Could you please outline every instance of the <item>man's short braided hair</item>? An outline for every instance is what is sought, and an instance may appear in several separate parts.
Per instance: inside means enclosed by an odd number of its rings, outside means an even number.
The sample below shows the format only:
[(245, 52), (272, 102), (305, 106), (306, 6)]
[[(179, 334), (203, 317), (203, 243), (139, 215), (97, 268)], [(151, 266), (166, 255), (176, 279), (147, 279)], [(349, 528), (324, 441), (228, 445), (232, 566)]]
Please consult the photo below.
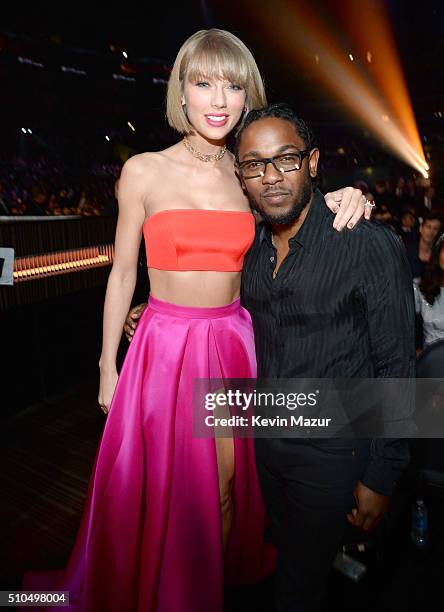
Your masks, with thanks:
[(297, 133), (303, 140), (306, 148), (311, 150), (317, 146), (316, 139), (312, 131), (303, 119), (297, 116), (292, 107), (285, 103), (275, 103), (260, 109), (253, 110), (249, 112), (238, 129), (236, 135), (235, 151), (236, 159), (238, 159), (238, 149), (242, 134), (245, 129), (254, 122), (261, 119), (271, 117), (282, 119), (291, 123), (294, 127)]

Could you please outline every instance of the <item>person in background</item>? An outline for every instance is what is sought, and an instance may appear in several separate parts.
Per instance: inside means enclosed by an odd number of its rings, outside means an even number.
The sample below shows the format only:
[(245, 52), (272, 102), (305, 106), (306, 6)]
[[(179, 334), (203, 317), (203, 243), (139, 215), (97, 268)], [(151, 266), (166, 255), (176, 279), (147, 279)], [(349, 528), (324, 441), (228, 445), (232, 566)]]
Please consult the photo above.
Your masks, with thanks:
[(70, 201), (68, 195), (68, 193), (66, 189), (63, 188), (59, 190), (59, 192), (57, 198), (60, 207), (63, 211), (67, 210), (69, 212), (64, 212), (64, 214), (70, 214), (70, 210), (69, 209), (70, 205)]
[(433, 186), (429, 186), (425, 188), (422, 200), (422, 207), (427, 211), (432, 211), (436, 204), (436, 192), (434, 187)]
[(59, 208), (56, 196), (53, 192), (49, 197), (48, 204), (46, 210), (46, 215), (57, 215), (56, 210)]
[(31, 197), (27, 204), (27, 209), (26, 214), (28, 215), (37, 216), (44, 215), (46, 210), (47, 197), (47, 193), (43, 189), (36, 184), (31, 190)]
[(406, 249), (414, 249), (417, 244), (419, 239), (418, 224), (414, 209), (410, 207), (405, 207), (399, 216), (399, 222), (395, 222), (393, 225), (395, 230), (398, 234), (405, 245)]
[(420, 213), (420, 200), (418, 196), (417, 191), (416, 184), (413, 178), (409, 178), (405, 184), (404, 203), (404, 207), (409, 207), (413, 208), (416, 216)]
[(396, 204), (398, 210), (404, 207), (405, 201), (405, 178), (403, 177), (398, 177), (395, 188), (394, 192)]
[(442, 221), (441, 216), (433, 213), (427, 213), (419, 227), (418, 239), (407, 241), (406, 244), (407, 254), (413, 277), (416, 282), (419, 282), (423, 272), (425, 264), (431, 261), (434, 246), (437, 238), (440, 234), (442, 229)]
[(414, 283), (415, 307), (417, 314), (421, 315), (423, 327), (424, 347), (444, 338), (444, 235), (442, 235), (435, 246), (431, 261), (425, 265), (423, 275), (419, 284)]
[(87, 195), (85, 190), (82, 190), (80, 194), (80, 197), (77, 206), (77, 214), (82, 214), (82, 210), (87, 204)]
[(11, 213), (7, 204), (4, 195), (5, 191), (4, 186), (1, 182), (0, 185), (0, 216), (9, 216)]
[(392, 215), (387, 205), (383, 203), (382, 205), (377, 205), (374, 211), (373, 215), (374, 219), (375, 219), (381, 222), (386, 223), (392, 226), (392, 227), (396, 228), (396, 221)]
[(370, 192), (368, 184), (364, 181), (360, 180), (354, 182), (353, 186), (357, 189), (361, 190), (367, 201), (376, 205), (374, 195)]
[(401, 211), (400, 218), (400, 227), (401, 237), (410, 235), (414, 233), (417, 225), (417, 222), (414, 211), (411, 207), (406, 207)]
[(396, 199), (393, 193), (389, 190), (387, 186), (387, 182), (381, 179), (375, 180), (375, 195), (374, 199), (377, 209), (388, 211), (392, 217), (396, 212)]

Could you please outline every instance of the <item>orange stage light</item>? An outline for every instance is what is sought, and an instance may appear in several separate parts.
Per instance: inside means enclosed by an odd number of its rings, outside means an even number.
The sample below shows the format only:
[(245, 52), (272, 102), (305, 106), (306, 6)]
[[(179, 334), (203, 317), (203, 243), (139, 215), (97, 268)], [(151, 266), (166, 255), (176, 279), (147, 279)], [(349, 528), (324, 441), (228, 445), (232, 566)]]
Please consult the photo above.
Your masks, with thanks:
[[(292, 2), (288, 0), (274, 0), (272, 10), (261, 10), (256, 0), (251, 12), (263, 32), (269, 37), (272, 48), (276, 48), (289, 64), (298, 64), (306, 67), (308, 60), (312, 72), (326, 90), (337, 98), (401, 159), (416, 169), (427, 179), (428, 169), (401, 65), (387, 17), (379, 0), (346, 0), (332, 7), (335, 17), (340, 20), (336, 27), (324, 12), (323, 16), (316, 14), (307, 2)], [(356, 62), (358, 57), (363, 58), (361, 63)]]

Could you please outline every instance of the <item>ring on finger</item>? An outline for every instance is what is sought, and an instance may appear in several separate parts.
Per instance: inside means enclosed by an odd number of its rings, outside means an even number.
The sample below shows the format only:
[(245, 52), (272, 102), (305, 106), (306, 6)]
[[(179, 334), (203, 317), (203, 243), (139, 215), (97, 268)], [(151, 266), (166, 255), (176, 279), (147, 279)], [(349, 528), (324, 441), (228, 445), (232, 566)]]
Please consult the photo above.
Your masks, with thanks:
[(377, 205), (375, 203), (370, 201), (366, 199), (364, 206), (366, 206), (372, 209), (373, 208)]

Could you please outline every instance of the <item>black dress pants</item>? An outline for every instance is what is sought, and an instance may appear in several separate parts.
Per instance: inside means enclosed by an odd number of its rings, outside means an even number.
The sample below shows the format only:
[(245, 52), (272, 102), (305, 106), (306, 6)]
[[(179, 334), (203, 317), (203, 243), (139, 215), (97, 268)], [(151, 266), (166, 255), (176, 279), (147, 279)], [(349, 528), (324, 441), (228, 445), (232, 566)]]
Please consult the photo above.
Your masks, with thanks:
[(354, 488), (370, 459), (370, 441), (364, 440), (318, 439), (314, 440), (278, 439), (256, 439), (255, 443), (257, 467), (262, 491), (272, 526), (272, 536), (278, 550), (278, 555), (275, 588), (276, 612), (316, 612), (321, 609), (321, 601), (334, 558), (340, 546), (347, 523), (346, 516), (356, 504), (353, 495)]

